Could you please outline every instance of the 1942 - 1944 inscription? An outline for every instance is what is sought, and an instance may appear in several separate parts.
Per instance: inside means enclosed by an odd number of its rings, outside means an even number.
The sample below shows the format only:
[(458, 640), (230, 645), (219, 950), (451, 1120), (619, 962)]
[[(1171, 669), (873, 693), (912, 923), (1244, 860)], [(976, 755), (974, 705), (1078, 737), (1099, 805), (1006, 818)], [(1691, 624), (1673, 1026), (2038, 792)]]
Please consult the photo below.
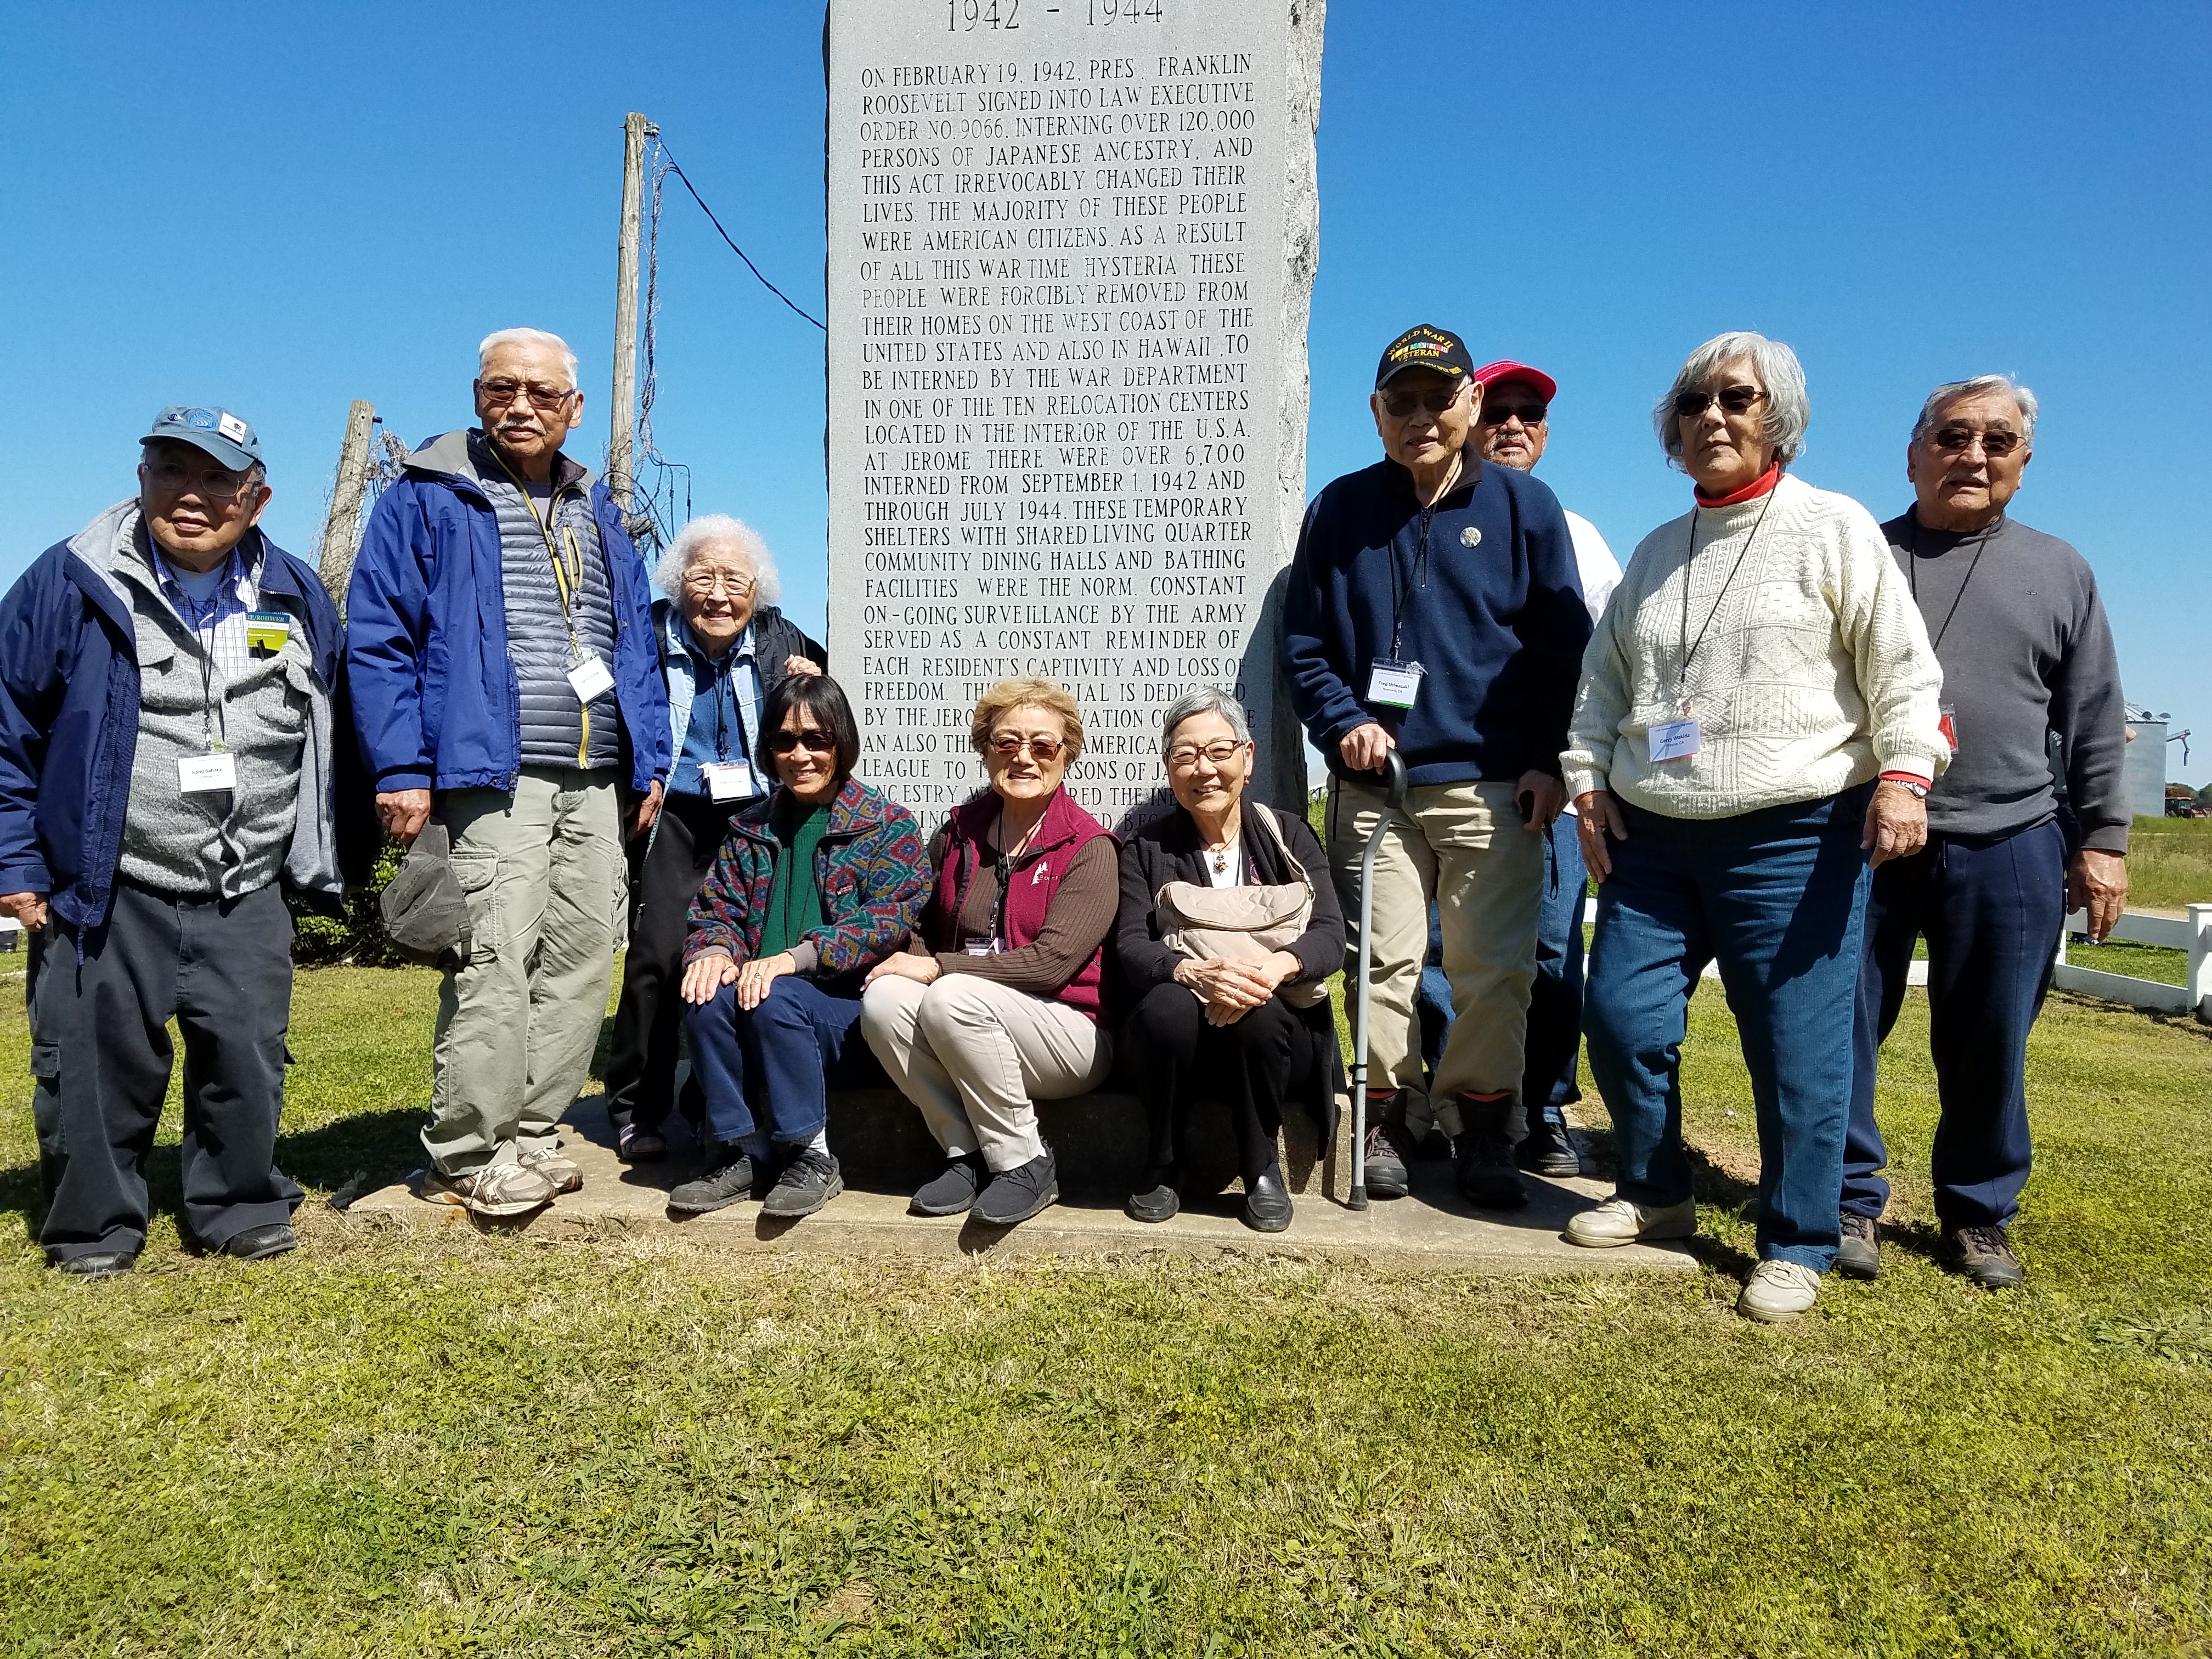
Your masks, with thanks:
[(1270, 752), (1267, 793), (1288, 801), (1304, 778), (1296, 738), (1275, 694), (1272, 581), (1287, 558), (1303, 502), (1306, 311), (1315, 257), (1312, 145), (1321, 21), (1318, 4), (1271, 0), (832, 0), (829, 64), (830, 648), (863, 719), (862, 774), (932, 822), (982, 781), (965, 729), (975, 696), (998, 678), (1036, 673), (1062, 683), (1084, 703), (1089, 737), (1070, 788), (1109, 819), (1158, 787), (1158, 718), (1165, 703), (1197, 684), (1235, 687)]

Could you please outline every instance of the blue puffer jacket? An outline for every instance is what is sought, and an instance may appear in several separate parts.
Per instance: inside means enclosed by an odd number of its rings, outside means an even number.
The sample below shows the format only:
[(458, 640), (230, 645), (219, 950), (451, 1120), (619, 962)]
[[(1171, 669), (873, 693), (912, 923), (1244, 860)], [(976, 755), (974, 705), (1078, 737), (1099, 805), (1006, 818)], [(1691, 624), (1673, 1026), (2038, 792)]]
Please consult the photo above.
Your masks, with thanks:
[[(468, 458), (466, 431), (438, 437), (413, 454), (401, 479), (381, 495), (370, 518), (349, 589), (345, 648), (361, 750), (376, 791), (514, 787), (520, 771), (520, 739), (517, 678), (509, 653), (499, 532), (495, 512)], [(614, 677), (630, 788), (641, 794), (669, 772), (671, 722), (652, 618), (648, 574), (623, 527), (620, 511), (604, 483), (592, 479), (589, 494), (606, 564), (615, 625)], [(590, 475), (564, 460), (564, 477)]]
[[(137, 523), (136, 503), (124, 502), (39, 556), (0, 602), (0, 893), (44, 892), (58, 917), (82, 930), (105, 921), (118, 863), (139, 726), (140, 680), (135, 628), (129, 606), (102, 572), (111, 544)], [(313, 570), (255, 531), (240, 546), (244, 557), (260, 560), (258, 583), (264, 605), (303, 619), (315, 673), (332, 695), (334, 723), (345, 719), (337, 613)], [(326, 912), (337, 907), (340, 879), (365, 880), (374, 848), (357, 787), (328, 769), (321, 774), (321, 799), (301, 798), (301, 811), (317, 814), (310, 838), (321, 848), (337, 848), (338, 867), (304, 872), (288, 859), (285, 885)]]

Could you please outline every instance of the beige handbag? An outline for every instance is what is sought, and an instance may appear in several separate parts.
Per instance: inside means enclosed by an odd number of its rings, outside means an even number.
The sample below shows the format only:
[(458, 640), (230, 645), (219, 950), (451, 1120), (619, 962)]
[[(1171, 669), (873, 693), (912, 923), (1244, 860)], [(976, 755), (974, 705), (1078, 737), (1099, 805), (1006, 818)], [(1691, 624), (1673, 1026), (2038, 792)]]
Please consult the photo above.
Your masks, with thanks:
[[(1163, 944), (1196, 960), (1232, 957), (1257, 961), (1292, 946), (1309, 928), (1315, 899), (1310, 878), (1291, 854), (1273, 810), (1255, 801), (1246, 809), (1263, 824), (1287, 866), (1299, 878), (1296, 882), (1273, 885), (1244, 885), (1217, 889), (1209, 884), (1180, 880), (1164, 884), (1155, 896)], [(1327, 999), (1326, 981), (1302, 981), (1279, 987), (1276, 994), (1289, 1006), (1307, 1009)]]

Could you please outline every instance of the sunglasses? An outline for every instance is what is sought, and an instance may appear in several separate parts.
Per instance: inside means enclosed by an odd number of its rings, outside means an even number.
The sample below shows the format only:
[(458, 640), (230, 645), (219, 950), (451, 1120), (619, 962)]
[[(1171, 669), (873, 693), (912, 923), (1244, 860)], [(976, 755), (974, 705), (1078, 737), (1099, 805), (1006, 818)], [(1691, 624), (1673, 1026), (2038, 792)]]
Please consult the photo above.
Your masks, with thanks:
[(994, 737), (990, 741), (990, 748), (994, 754), (1003, 759), (1011, 759), (1021, 754), (1024, 748), (1033, 759), (1048, 763), (1059, 756), (1064, 745), (1060, 738), (1042, 736), (1032, 737), (1025, 740), (1018, 736), (1008, 734)]
[(1435, 415), (1450, 408), (1460, 399), (1466, 382), (1457, 382), (1448, 387), (1431, 388), (1425, 392), (1406, 390), (1385, 391), (1380, 394), (1382, 404), (1387, 414), (1395, 418), (1406, 418), (1419, 408)]
[(1701, 416), (1716, 400), (1727, 413), (1743, 415), (1765, 398), (1765, 393), (1752, 387), (1737, 386), (1729, 387), (1719, 392), (1685, 392), (1675, 396), (1673, 405), (1674, 415), (1680, 419)]
[(1996, 459), (2008, 456), (2022, 446), (2024, 440), (2019, 434), (2002, 429), (1978, 432), (1963, 427), (1947, 427), (1932, 433), (1930, 441), (1937, 450), (1947, 453), (1964, 453), (1978, 439), (1986, 457)]
[(526, 398), (538, 410), (549, 412), (559, 410), (575, 392), (575, 388), (561, 388), (534, 382), (523, 382), (505, 379), (477, 381), (477, 388), (490, 410), (503, 410), (519, 398)]
[(1480, 416), (1481, 422), (1486, 425), (1502, 424), (1510, 419), (1517, 417), (1524, 426), (1534, 427), (1547, 419), (1548, 404), (1541, 402), (1516, 404), (1485, 404)]
[(1170, 750), (1166, 758), (1170, 769), (1188, 770), (1194, 768), (1201, 757), (1217, 768), (1226, 767), (1243, 755), (1243, 745), (1240, 741), (1218, 740), (1206, 745), (1182, 744)]
[(834, 739), (817, 730), (806, 729), (799, 731), (779, 730), (768, 734), (769, 747), (773, 755), (784, 756), (802, 749), (811, 753), (833, 754), (836, 746)]

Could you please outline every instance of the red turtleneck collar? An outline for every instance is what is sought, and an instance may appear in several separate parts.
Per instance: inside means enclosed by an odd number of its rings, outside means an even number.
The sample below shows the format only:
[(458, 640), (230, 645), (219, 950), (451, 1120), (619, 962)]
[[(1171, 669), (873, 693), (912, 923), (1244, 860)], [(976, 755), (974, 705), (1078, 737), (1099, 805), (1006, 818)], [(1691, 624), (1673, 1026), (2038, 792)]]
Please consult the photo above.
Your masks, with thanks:
[(1692, 487), (1697, 506), (1708, 508), (1729, 507), (1754, 501), (1773, 490), (1778, 485), (1782, 474), (1782, 465), (1778, 460), (1753, 482), (1730, 494), (1718, 497), (1709, 496), (1700, 489)]

